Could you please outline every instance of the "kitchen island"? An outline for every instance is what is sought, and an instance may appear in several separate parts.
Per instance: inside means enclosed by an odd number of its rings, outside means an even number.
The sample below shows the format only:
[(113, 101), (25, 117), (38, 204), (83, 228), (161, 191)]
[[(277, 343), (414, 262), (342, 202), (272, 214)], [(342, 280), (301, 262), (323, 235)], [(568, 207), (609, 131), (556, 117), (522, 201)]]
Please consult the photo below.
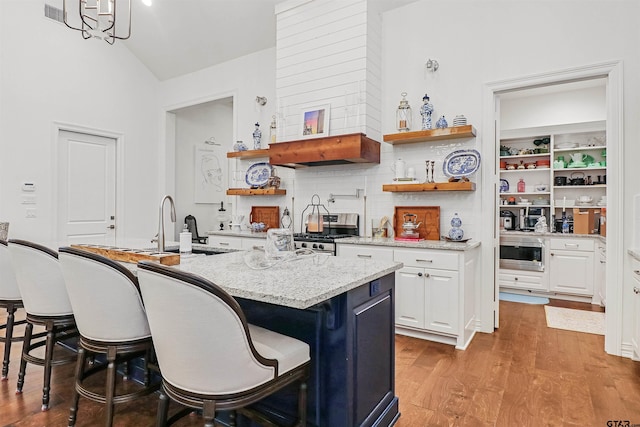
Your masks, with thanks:
[[(252, 269), (245, 262), (245, 258), (251, 259), (251, 251), (240, 251), (214, 256), (196, 255), (181, 258), (181, 263), (176, 268), (203, 276), (225, 289), (238, 300), (249, 322), (299, 339), (309, 344), (311, 353), (311, 375), (308, 385), (308, 424), (315, 426), (345, 427), (360, 426), (389, 426), (395, 424), (400, 414), (394, 384), (394, 295), (395, 271), (402, 267), (401, 263), (383, 261), (346, 259), (313, 255), (279, 263), (266, 269)], [(294, 416), (296, 400), (295, 389), (263, 402), (261, 410), (266, 411), (276, 408)]]

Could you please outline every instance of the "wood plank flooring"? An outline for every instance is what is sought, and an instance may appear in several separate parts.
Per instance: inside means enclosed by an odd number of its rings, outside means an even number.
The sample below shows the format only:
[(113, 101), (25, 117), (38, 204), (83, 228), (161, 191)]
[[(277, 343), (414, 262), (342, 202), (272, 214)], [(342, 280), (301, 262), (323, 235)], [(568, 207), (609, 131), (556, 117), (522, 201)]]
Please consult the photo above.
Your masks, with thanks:
[[(396, 392), (400, 401), (401, 416), (397, 427), (448, 426), (607, 426), (607, 420), (629, 420), (631, 425), (640, 422), (640, 363), (628, 359), (604, 354), (604, 336), (551, 329), (546, 326), (544, 306), (507, 302), (500, 302), (501, 328), (494, 334), (477, 333), (467, 351), (459, 351), (450, 346), (396, 335)], [(23, 395), (14, 395), (21, 344), (13, 344), (9, 380), (0, 383), (0, 426), (23, 427), (49, 427), (66, 426), (72, 387), (73, 365), (53, 368), (51, 410), (40, 413), (42, 368), (29, 365)], [(157, 395), (151, 395), (138, 401), (116, 407), (114, 426), (154, 426)], [(103, 425), (104, 412), (101, 405), (81, 399), (77, 427)], [(585, 309), (600, 309), (591, 305), (552, 300), (551, 305)], [(179, 421), (176, 426), (202, 426), (202, 420), (195, 415)]]

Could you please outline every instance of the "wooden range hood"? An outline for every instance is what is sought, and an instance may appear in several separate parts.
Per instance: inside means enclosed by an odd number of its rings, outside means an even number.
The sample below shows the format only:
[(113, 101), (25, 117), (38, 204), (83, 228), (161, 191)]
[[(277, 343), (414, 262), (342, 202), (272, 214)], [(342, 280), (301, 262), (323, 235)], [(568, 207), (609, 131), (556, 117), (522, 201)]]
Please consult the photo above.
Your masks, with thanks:
[(270, 164), (294, 168), (357, 163), (380, 163), (380, 143), (361, 133), (356, 133), (309, 139), (291, 141), (271, 144), (268, 151)]

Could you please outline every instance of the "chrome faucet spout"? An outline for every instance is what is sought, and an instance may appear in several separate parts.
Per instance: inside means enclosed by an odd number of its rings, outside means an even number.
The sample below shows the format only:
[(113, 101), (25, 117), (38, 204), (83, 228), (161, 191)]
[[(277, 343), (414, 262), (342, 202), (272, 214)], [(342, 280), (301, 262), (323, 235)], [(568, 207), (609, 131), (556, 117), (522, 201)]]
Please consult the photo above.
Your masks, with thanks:
[(160, 203), (159, 212), (159, 222), (157, 239), (158, 247), (158, 252), (165, 252), (165, 242), (164, 219), (164, 202), (169, 199), (171, 211), (170, 216), (172, 222), (176, 223), (176, 217), (175, 206), (173, 198), (169, 195), (165, 195)]

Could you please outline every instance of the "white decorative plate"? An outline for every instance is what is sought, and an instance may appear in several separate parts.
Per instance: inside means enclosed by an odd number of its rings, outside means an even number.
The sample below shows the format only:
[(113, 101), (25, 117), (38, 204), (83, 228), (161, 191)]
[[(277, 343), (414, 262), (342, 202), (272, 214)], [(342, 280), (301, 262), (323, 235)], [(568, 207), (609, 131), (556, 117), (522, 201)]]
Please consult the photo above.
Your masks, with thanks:
[(443, 166), (443, 171), (446, 176), (451, 177), (461, 177), (470, 175), (477, 171), (480, 165), (481, 158), (480, 153), (476, 150), (458, 150), (451, 153), (444, 159)]
[(269, 163), (263, 162), (253, 164), (249, 167), (246, 173), (245, 179), (247, 184), (252, 187), (261, 187), (267, 184), (268, 180), (271, 175), (272, 171), (272, 167)]

